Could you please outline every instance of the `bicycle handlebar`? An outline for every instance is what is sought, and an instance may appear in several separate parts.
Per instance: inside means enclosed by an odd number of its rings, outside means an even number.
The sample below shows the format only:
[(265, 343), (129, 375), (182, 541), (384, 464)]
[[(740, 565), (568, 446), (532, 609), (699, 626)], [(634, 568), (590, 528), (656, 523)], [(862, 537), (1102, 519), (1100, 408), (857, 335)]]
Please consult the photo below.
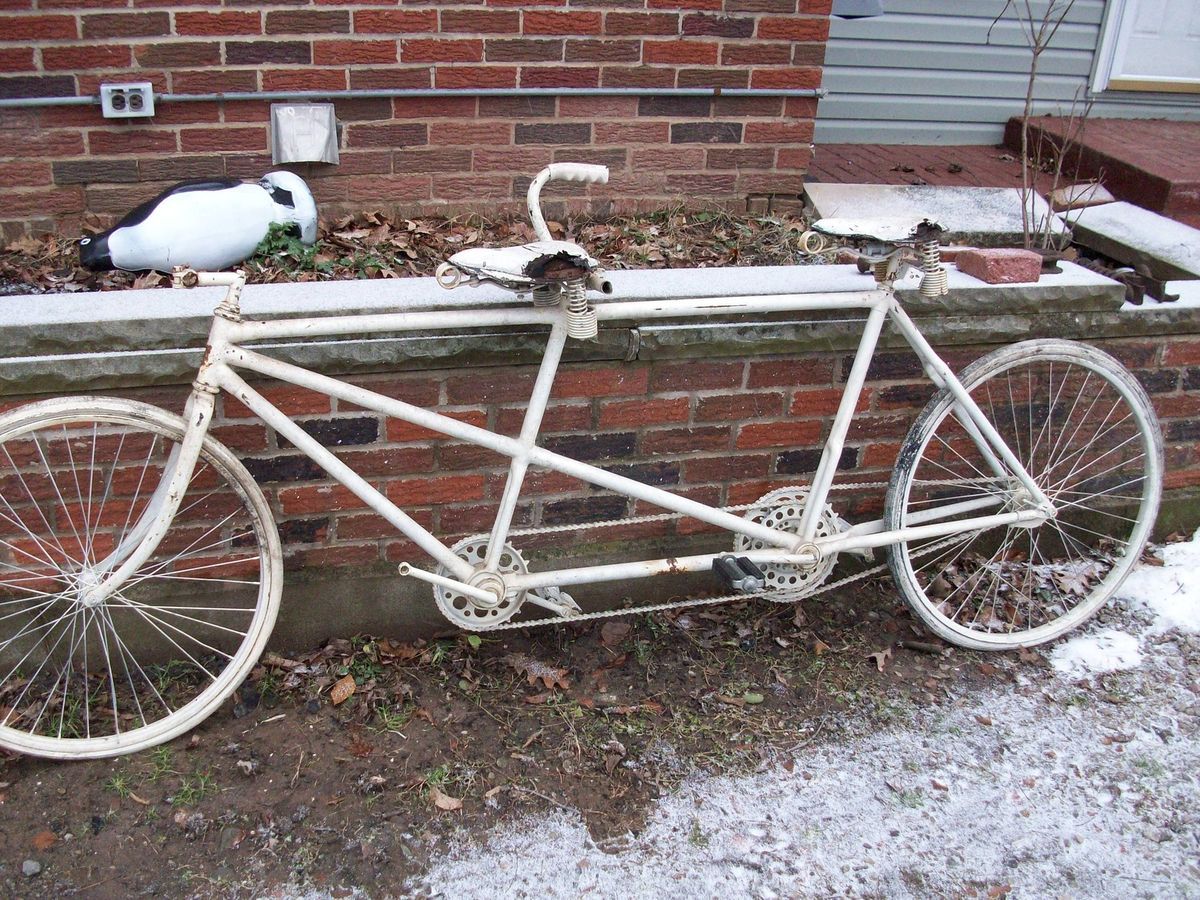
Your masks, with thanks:
[(546, 181), (557, 180), (590, 183), (608, 183), (609, 171), (606, 166), (580, 163), (554, 163), (544, 168), (532, 181), (527, 192), (527, 201), (531, 222), (538, 240), (551, 241), (551, 236), (540, 208), (540, 192)]

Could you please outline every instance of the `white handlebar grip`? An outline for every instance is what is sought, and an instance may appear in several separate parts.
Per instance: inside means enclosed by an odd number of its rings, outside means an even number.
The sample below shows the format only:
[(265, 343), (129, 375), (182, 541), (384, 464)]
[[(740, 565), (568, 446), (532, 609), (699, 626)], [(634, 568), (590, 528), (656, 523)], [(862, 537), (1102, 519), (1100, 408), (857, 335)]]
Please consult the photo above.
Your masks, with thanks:
[(608, 182), (609, 171), (607, 166), (590, 164), (574, 163), (554, 163), (549, 166), (550, 179), (568, 181), (604, 184)]

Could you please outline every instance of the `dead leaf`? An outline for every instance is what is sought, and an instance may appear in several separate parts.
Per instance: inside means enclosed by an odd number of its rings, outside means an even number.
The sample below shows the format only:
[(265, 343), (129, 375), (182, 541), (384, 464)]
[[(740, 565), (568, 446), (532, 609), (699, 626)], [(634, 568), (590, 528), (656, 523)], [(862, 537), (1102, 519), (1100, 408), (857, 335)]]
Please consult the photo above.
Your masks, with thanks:
[(261, 659), (261, 664), (268, 667), (292, 670), (302, 665), (301, 663), (281, 656), (272, 652), (266, 652)]
[(868, 658), (873, 659), (879, 672), (882, 673), (884, 670), (888, 661), (893, 657), (892, 647), (888, 647), (883, 650), (868, 654)]
[(44, 830), (35, 835), (31, 842), (35, 850), (40, 851), (45, 851), (55, 843), (59, 839), (52, 831)]
[(540, 681), (545, 688), (552, 690), (556, 688), (566, 689), (570, 687), (567, 678), (569, 670), (565, 668), (556, 668), (524, 654), (511, 654), (505, 659), (511, 667), (526, 675), (529, 685), (535, 685)]
[(339, 705), (355, 693), (356, 688), (356, 684), (352, 675), (348, 674), (335, 683), (330, 690), (330, 697), (331, 701), (335, 706)]
[(814, 638), (809, 647), (810, 651), (816, 656), (820, 656), (827, 652), (831, 647), (820, 639)]
[(450, 796), (444, 793), (436, 785), (431, 785), (429, 789), (429, 794), (431, 802), (439, 809), (446, 811), (456, 811), (462, 808), (463, 802), (461, 799)]
[(993, 719), (989, 716), (981, 714), (976, 714), (975, 717), (976, 721), (981, 725), (986, 726), (993, 726)]
[(600, 639), (602, 644), (609, 647), (614, 647), (618, 645), (626, 639), (630, 632), (632, 627), (629, 622), (613, 621), (609, 621), (604, 624), (600, 631)]

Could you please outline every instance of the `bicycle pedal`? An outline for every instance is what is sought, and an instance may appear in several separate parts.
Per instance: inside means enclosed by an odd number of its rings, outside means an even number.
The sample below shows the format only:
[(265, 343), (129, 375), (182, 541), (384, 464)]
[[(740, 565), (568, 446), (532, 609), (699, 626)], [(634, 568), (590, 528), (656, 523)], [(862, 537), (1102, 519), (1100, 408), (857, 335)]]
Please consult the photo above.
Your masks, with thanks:
[(730, 555), (713, 558), (712, 569), (726, 584), (731, 590), (742, 593), (757, 593), (764, 589), (766, 582), (766, 576), (757, 566), (746, 557), (735, 557)]
[(531, 590), (526, 593), (526, 600), (542, 608), (555, 613), (565, 618), (571, 618), (582, 614), (582, 610), (569, 594), (557, 587), (549, 587), (538, 590)]

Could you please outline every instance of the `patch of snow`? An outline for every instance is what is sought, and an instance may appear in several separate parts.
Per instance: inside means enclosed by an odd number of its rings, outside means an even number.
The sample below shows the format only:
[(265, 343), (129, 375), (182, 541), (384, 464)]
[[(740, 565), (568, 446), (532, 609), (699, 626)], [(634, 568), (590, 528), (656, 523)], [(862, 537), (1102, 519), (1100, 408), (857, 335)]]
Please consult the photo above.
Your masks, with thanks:
[(1142, 565), (1135, 569), (1122, 586), (1119, 593), (1134, 609), (1143, 609), (1154, 615), (1155, 622), (1149, 633), (1159, 634), (1175, 629), (1191, 633), (1200, 633), (1200, 529), (1189, 541), (1164, 545), (1161, 552), (1164, 565), (1160, 567)]
[(1055, 648), (1050, 655), (1051, 662), (1055, 670), (1067, 677), (1073, 678), (1134, 668), (1142, 661), (1137, 637), (1124, 632), (1113, 629), (1073, 638)]

